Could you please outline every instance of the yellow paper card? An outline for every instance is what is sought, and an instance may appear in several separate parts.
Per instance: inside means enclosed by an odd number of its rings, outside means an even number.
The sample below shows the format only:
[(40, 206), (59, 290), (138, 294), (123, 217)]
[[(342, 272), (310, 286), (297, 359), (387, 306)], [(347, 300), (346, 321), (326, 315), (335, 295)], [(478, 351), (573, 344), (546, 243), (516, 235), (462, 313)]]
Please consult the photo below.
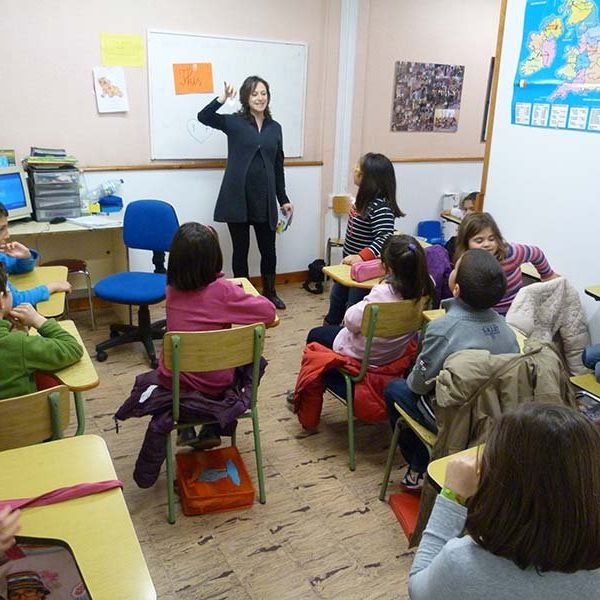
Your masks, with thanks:
[(144, 67), (144, 41), (142, 35), (136, 35), (101, 33), (101, 46), (102, 62), (103, 66), (119, 66), (140, 67)]
[(201, 93), (210, 93), (214, 91), (211, 63), (191, 63), (189, 64), (173, 64), (173, 69), (175, 88), (176, 95), (182, 94)]

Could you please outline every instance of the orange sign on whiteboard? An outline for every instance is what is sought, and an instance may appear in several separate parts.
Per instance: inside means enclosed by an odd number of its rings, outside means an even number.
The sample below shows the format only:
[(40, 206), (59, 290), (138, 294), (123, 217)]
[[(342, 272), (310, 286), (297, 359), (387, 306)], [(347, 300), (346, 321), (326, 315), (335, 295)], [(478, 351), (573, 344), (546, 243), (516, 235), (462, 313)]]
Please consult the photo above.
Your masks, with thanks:
[(205, 93), (210, 93), (214, 91), (211, 63), (191, 63), (187, 64), (173, 64), (173, 70), (176, 94)]

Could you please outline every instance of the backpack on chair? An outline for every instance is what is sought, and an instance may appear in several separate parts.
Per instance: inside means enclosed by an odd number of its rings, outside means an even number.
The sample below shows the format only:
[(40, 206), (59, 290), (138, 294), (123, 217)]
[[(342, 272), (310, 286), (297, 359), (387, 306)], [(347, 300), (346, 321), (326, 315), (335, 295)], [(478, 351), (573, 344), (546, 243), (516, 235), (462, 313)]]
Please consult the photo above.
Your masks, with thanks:
[(308, 277), (303, 284), (302, 287), (307, 291), (314, 294), (322, 294), (324, 290), (323, 283), (325, 278), (322, 270), (326, 265), (325, 261), (321, 259), (316, 259), (308, 265)]

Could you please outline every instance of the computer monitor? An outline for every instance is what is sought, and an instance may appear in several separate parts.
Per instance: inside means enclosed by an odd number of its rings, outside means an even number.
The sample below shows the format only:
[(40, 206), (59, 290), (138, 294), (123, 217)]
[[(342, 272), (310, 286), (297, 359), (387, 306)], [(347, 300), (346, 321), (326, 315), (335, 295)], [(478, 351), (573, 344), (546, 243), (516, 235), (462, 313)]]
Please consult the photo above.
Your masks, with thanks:
[(22, 169), (18, 167), (4, 167), (0, 169), (0, 201), (9, 212), (8, 221), (31, 217), (32, 210), (27, 183), (26, 175)]

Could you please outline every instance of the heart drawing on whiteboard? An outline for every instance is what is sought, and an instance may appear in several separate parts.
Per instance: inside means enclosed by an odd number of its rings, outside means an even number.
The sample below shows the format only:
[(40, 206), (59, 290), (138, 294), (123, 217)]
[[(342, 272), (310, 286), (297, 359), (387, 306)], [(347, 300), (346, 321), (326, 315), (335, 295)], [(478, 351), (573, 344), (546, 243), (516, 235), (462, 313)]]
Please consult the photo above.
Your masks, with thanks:
[(190, 119), (187, 123), (187, 130), (190, 136), (201, 144), (207, 141), (213, 134), (214, 130), (202, 124), (196, 120)]

